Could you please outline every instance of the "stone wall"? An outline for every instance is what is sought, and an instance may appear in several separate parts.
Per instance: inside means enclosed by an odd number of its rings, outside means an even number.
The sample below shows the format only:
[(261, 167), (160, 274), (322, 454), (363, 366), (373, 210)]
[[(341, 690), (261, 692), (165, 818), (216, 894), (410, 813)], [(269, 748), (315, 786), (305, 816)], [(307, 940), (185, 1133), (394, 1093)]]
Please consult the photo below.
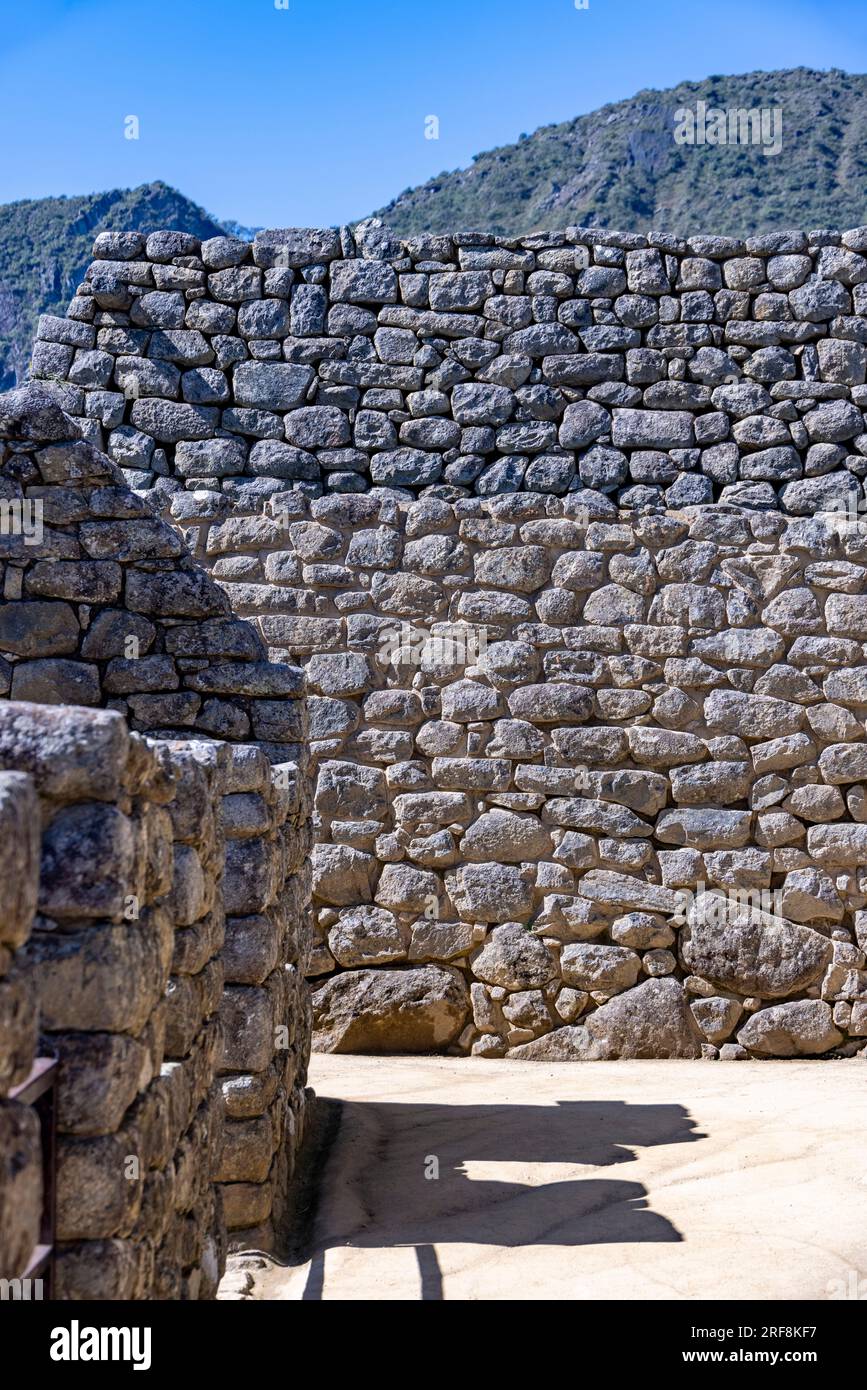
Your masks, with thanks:
[(306, 664), (318, 775), (315, 866), (318, 1045), (349, 1050), (445, 1047), (489, 1055), (778, 1055), (860, 1050), (865, 1030), (863, 851), (864, 642), (863, 485), (867, 455), (867, 230), (792, 232), (747, 239), (640, 237), (580, 229), (510, 241), (470, 234), (398, 242), (378, 223), (354, 230), (262, 232), (251, 246), (225, 237), (202, 245), (173, 234), (103, 236), (67, 319), (44, 320), (33, 364), (95, 443), (104, 442), (142, 498), (164, 514), (276, 658)]
[(376, 494), (310, 499), (296, 492), (212, 521), (207, 493), (191, 497), (196, 543), (238, 612), (247, 613), (277, 657), (306, 664), (312, 756), (318, 761), (313, 867), (318, 942), (311, 959), (319, 1047), (351, 1051), (453, 1049), (485, 1055), (695, 1055), (721, 1047), (736, 1056), (861, 1050), (867, 1031), (867, 885), (860, 870), (866, 854), (867, 532), (837, 517), (803, 519), (716, 504), (677, 512), (586, 511), (586, 498), (524, 494), (450, 502)]
[[(304, 1123), (311, 1006), (301, 972), (307, 948), (309, 818), (303, 673), (269, 661), (257, 632), (232, 616), (227, 597), (187, 553), (177, 534), (132, 492), (118, 468), (86, 441), (46, 391), (32, 386), (0, 398), (0, 552), (4, 601), (0, 606), (0, 691), (15, 702), (0, 706), (0, 769), (41, 773), (46, 780), (39, 915), (24, 957), (47, 1051), (61, 1057), (58, 1286), (63, 1297), (211, 1297), (222, 1267), (228, 1225), (232, 1244), (266, 1246), (285, 1234), (286, 1199)], [(0, 1017), (36, 1030), (36, 1010), (13, 1009), (17, 975), (3, 950), (0, 966), (8, 975)], [(17, 1077), (28, 1051), (0, 1027), (0, 1054)], [(24, 928), (12, 905), (0, 941), (20, 944)], [(130, 1180), (120, 1159), (135, 1158)]]
[(0, 539), (4, 602), (0, 608), (0, 692), (14, 699), (93, 706), (104, 704), (125, 714), (133, 729), (162, 737), (200, 735), (259, 744), (277, 763), (303, 758), (304, 730), (301, 673), (267, 661), (265, 648), (249, 625), (233, 618), (228, 598), (187, 552), (181, 539), (131, 488), (118, 467), (80, 436), (75, 424), (45, 390), (32, 385), (0, 397), (0, 502), (4, 519)]
[[(13, 854), (36, 913), (28, 939), (20, 929), (13, 972), (25, 995), (19, 1015), (27, 1027), (27, 1046), (16, 1056), (19, 1083), (32, 1063), (40, 1030), (39, 1054), (57, 1058), (56, 1298), (213, 1298), (224, 1261), (226, 1238), (221, 1205), (210, 1176), (210, 1155), (221, 1148), (222, 1108), (214, 1077), (220, 1039), (216, 1019), (221, 980), (214, 937), (203, 968), (205, 987), (193, 1026), (181, 1027), (175, 987), (185, 938), (176, 798), (177, 769), (158, 747), (130, 734), (120, 714), (7, 702), (0, 706), (0, 764), (17, 821), (19, 834)], [(203, 895), (214, 901), (220, 872), (214, 823), (197, 831)], [(17, 1179), (30, 1173), (37, 1225), (42, 1205), (40, 1161), (30, 1154)], [(4, 1251), (4, 1276), (22, 1273), (21, 1250)]]
[(221, 1184), (231, 1248), (270, 1248), (286, 1240), (287, 1199), (304, 1130), (309, 1095), (305, 1086), (311, 1034), (311, 1003), (303, 974), (310, 945), (309, 905), (311, 832), (307, 765), (281, 764), (272, 768), (261, 749), (222, 746), (227, 763), (223, 797), (216, 809), (225, 839), (223, 990), (220, 1007), (223, 1036), (220, 1083), (226, 1114), (224, 1151), (216, 1175)]
[(259, 490), (362, 492), (374, 485), (451, 498), (526, 490), (558, 494), (589, 488), (631, 508), (729, 502), (808, 515), (832, 501), (861, 505), (867, 464), (867, 229), (780, 232), (751, 238), (640, 236), (577, 227), (511, 241), (472, 233), (398, 240), (374, 220), (354, 228), (260, 232), (251, 244), (226, 236), (203, 242), (179, 233), (103, 233), (67, 318), (42, 318), (32, 374), (66, 383), (65, 408), (84, 419), (88, 437), (127, 469), (135, 487), (169, 490), (202, 484), (230, 501)]
[(861, 1050), (867, 1031), (867, 801), (867, 661), (867, 533), (831, 522), (716, 506), (595, 521), (565, 500), (525, 495), (447, 504), (430, 498), (402, 508), (372, 497), (317, 500), (289, 532), (300, 564), (328, 560), (338, 585), (316, 619), (295, 619), (293, 654), (307, 661), (313, 746), (319, 757), (314, 883), (320, 942), (315, 968), (327, 977), (314, 996), (320, 1047), (407, 1047), (405, 1004), (436, 1039), (487, 1056), (612, 1056), (787, 1055)]
[[(867, 231), (656, 241), (578, 229), (511, 242), (469, 234), (397, 243), (379, 223), (354, 229), (260, 233), (255, 241), (106, 233), (66, 319), (43, 318), (32, 364), (42, 383), (0, 398), (0, 707), (0, 1272), (18, 1273), (39, 1222), (41, 1181), (35, 1115), (8, 1095), (40, 1052), (60, 1055), (58, 1285), (62, 1297), (212, 1297), (228, 1244), (265, 1246), (281, 1236), (305, 1110), (312, 981), (317, 1047), (340, 1051), (430, 1051), (531, 1058), (846, 1056), (867, 1053), (867, 528), (862, 518), (867, 457)], [(308, 940), (311, 877), (316, 931)]]
[(30, 934), (37, 905), (41, 832), (39, 802), (32, 777), (28, 773), (0, 771), (0, 1277), (20, 1277), (26, 1270), (39, 1240), (43, 1203), (43, 1182), (39, 1119), (34, 1110), (9, 1095), (28, 1078), (37, 1052), (38, 1028), (31, 983), (26, 970), (22, 968), (22, 950)]

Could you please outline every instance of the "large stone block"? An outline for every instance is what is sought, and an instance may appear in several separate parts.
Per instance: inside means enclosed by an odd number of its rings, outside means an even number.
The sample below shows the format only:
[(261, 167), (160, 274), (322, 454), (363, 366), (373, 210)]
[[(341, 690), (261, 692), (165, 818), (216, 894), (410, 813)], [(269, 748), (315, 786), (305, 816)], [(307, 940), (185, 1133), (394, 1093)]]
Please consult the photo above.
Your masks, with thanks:
[(259, 913), (271, 903), (282, 881), (282, 855), (279, 838), (273, 836), (228, 841), (226, 845), (223, 887), (224, 906), (227, 913), (238, 916)]
[(229, 1231), (255, 1227), (268, 1220), (271, 1214), (273, 1196), (270, 1184), (262, 1183), (235, 1182), (222, 1184), (221, 1192), (226, 1224)]
[(172, 953), (172, 925), (161, 910), (147, 910), (135, 924), (118, 926), (101, 925), (64, 932), (35, 932), (23, 950), (23, 963), (33, 974), (43, 1028), (50, 1032), (72, 1030), (140, 1033), (162, 996), (168, 979)]
[(558, 1028), (544, 1036), (509, 1049), (508, 1058), (540, 1061), (639, 1059), (695, 1059), (701, 1057), (703, 1037), (690, 1010), (682, 986), (674, 979), (652, 979), (616, 995), (588, 1016), (586, 1023)]
[(225, 941), (221, 954), (221, 961), (227, 983), (255, 985), (261, 984), (279, 964), (281, 949), (281, 935), (279, 926), (269, 915), (259, 914), (245, 917), (229, 917), (226, 922)]
[(56, 1269), (56, 1298), (65, 1301), (127, 1301), (145, 1297), (149, 1293), (147, 1252), (141, 1243), (119, 1239), (85, 1240), (66, 1243), (58, 1249)]
[(701, 1056), (701, 1035), (694, 1021), (682, 986), (674, 979), (656, 979), (647, 981), (618, 995), (588, 1017), (586, 1027), (602, 1058), (696, 1058)]
[(59, 1137), (57, 1154), (57, 1236), (62, 1241), (97, 1239), (130, 1234), (139, 1212), (143, 1187), (143, 1174), (138, 1137), (134, 1131), (128, 1130), (107, 1136), (91, 1138)]
[(635, 984), (641, 965), (641, 957), (629, 948), (592, 942), (579, 942), (566, 945), (561, 953), (560, 964), (561, 973), (566, 984), (582, 990), (593, 991), (618, 992)]
[(679, 894), (671, 889), (631, 875), (620, 874), (610, 870), (591, 869), (580, 878), (579, 889), (581, 895), (604, 906), (609, 906), (613, 908), (672, 914), (676, 912), (680, 904)]
[(25, 1081), (31, 1069), (38, 1042), (39, 1019), (33, 982), (28, 972), (14, 968), (0, 979), (0, 1096), (5, 1095), (9, 1090)]
[(0, 653), (9, 653), (23, 658), (39, 656), (58, 656), (69, 655), (77, 650), (80, 637), (80, 628), (74, 609), (65, 602), (33, 601), (0, 604)]
[(819, 977), (831, 958), (832, 946), (830, 940), (811, 928), (780, 918), (714, 892), (697, 896), (687, 914), (687, 922), (680, 934), (680, 948), (683, 961), (689, 972), (746, 996), (777, 998), (799, 993)]
[(79, 1137), (112, 1134), (119, 1128), (129, 1107), (151, 1078), (151, 1061), (147, 1050), (141, 1041), (126, 1035), (106, 1033), (64, 1033), (55, 1036), (54, 1041), (60, 1056), (57, 1122), (61, 1132)]
[(387, 807), (387, 796), (384, 772), (379, 769), (363, 766), (346, 761), (326, 761), (320, 767), (315, 796), (316, 809), (322, 816), (331, 817), (378, 820), (383, 818)]
[(0, 772), (0, 943), (14, 949), (23, 944), (29, 934), (37, 903), (40, 857), (40, 812), (33, 779), (22, 772)]
[(61, 809), (46, 827), (43, 838), (39, 890), (39, 909), (46, 916), (63, 919), (79, 919), (89, 917), (119, 918), (123, 914), (126, 896), (131, 892), (133, 864), (136, 847), (133, 822), (116, 807), (97, 802), (86, 802)]
[(236, 367), (234, 373), (234, 393), (237, 404), (269, 410), (291, 410), (303, 404), (313, 376), (311, 368), (294, 364), (276, 364), (265, 362), (245, 362)]
[(269, 1115), (265, 1114), (255, 1118), (228, 1122), (225, 1126), (223, 1147), (221, 1160), (214, 1174), (215, 1180), (221, 1182), (246, 1182), (263, 1183), (268, 1177), (277, 1138)]
[(811, 1056), (826, 1053), (843, 1042), (843, 1036), (835, 1026), (831, 1006), (821, 1000), (798, 1000), (757, 1011), (737, 1033), (738, 1042), (750, 1051), (759, 1055), (778, 1057)]
[(494, 928), (482, 949), (472, 960), (473, 975), (486, 983), (511, 989), (524, 989), (548, 984), (556, 975), (556, 966), (552, 955), (538, 938), (518, 923), (507, 923)]
[(460, 972), (445, 967), (425, 966), (399, 970), (371, 970), (349, 971), (335, 976), (314, 992), (314, 1047), (319, 1051), (388, 1053), (441, 1051), (455, 1039), (463, 1027), (469, 1012), (469, 992)]
[(39, 1120), (34, 1110), (16, 1102), (0, 1101), (0, 1278), (15, 1278), (21, 1276), (38, 1241), (42, 1211), (42, 1168)]
[(533, 892), (533, 878), (529, 871), (517, 866), (484, 863), (480, 864), (468, 864), (446, 874), (446, 884), (449, 895), (462, 920), (493, 923), (502, 923), (526, 920), (532, 910)]
[(277, 1044), (276, 1029), (276, 1001), (272, 992), (265, 988), (230, 985), (223, 992), (219, 1012), (222, 1027), (223, 1047), (220, 1068), (224, 1071), (260, 1072), (270, 1065)]
[(615, 447), (634, 447), (644, 449), (688, 448), (694, 443), (693, 416), (685, 411), (661, 410), (615, 409), (613, 418), (612, 439)]

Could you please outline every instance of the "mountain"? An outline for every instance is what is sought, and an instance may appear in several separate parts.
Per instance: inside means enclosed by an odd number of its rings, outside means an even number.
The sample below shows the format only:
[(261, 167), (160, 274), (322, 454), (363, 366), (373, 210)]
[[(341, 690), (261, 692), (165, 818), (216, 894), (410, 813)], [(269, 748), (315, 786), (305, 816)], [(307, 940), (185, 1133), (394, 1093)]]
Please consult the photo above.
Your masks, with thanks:
[(63, 313), (91, 261), (94, 236), (101, 230), (183, 230), (204, 238), (222, 234), (226, 227), (168, 185), (158, 182), (131, 190), (116, 190), (100, 194), (22, 201), (0, 206), (0, 391), (25, 378), (38, 315), (44, 312)]
[[(782, 228), (852, 227), (867, 223), (867, 75), (802, 69), (711, 77), (662, 91), (648, 90), (567, 122), (543, 127), (513, 144), (476, 156), (470, 168), (443, 174), (403, 193), (377, 214), (401, 236), (477, 228), (509, 237), (576, 224), (628, 231), (666, 230), (676, 234), (713, 233), (738, 236)], [(766, 144), (773, 145), (774, 121), (781, 121), (781, 150), (766, 155), (759, 144), (677, 143), (674, 133), (686, 134), (682, 108), (696, 112), (699, 101), (711, 108), (767, 108)]]

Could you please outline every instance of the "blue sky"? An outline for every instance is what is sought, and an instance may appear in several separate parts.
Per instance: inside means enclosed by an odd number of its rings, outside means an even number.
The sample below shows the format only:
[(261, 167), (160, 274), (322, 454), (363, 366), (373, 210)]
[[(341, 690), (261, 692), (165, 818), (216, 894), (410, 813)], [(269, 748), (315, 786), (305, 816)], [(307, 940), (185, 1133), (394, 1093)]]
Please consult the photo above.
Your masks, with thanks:
[[(0, 200), (82, 193), (164, 179), (218, 216), (258, 225), (326, 225), (360, 217), (405, 189), (543, 124), (564, 120), (648, 88), (716, 74), (797, 66), (867, 71), (867, 0), (611, 0), (589, 0), (588, 10), (575, 9), (575, 0), (288, 0), (281, 10), (272, 0), (0, 0)], [(139, 140), (124, 139), (124, 118), (139, 117)], [(439, 140), (425, 139), (425, 117), (439, 118)]]

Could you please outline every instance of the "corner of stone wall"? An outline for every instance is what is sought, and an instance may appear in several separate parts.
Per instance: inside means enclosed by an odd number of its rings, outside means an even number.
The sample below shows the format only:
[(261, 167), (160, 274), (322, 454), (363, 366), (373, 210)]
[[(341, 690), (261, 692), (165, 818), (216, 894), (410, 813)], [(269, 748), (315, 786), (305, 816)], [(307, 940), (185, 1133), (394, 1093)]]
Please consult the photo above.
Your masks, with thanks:
[[(24, 524), (4, 529), (0, 546), (4, 600), (0, 608), (0, 685), (15, 703), (0, 704), (0, 766), (9, 785), (3, 814), (43, 822), (38, 910), (30, 940), (17, 899), (0, 907), (0, 1073), (11, 1087), (33, 1053), (37, 1013), (25, 1004), (28, 987), (38, 1006), (44, 1046), (60, 1056), (57, 1290), (61, 1298), (213, 1298), (225, 1258), (227, 1224), (235, 1244), (281, 1242), (286, 1195), (304, 1125), (311, 1011), (303, 978), (309, 908), (309, 812), (304, 673), (269, 661), (257, 632), (231, 614), (226, 596), (187, 554), (177, 534), (136, 498), (115, 466), (83, 439), (46, 390), (34, 386), (0, 397), (0, 490)], [(0, 1162), (17, 1162), (10, 1146), (33, 1148), (32, 1115), (3, 1111), (10, 1145), (0, 1144)], [(33, 1223), (24, 1200), (17, 1246), (28, 1243)], [(21, 1251), (3, 1252), (15, 1278)], [(33, 1189), (39, 1164), (24, 1164)]]
[(40, 838), (40, 808), (33, 780), (27, 772), (0, 771), (0, 1277), (14, 1278), (24, 1276), (39, 1242), (43, 1200), (43, 1180), (39, 1120), (32, 1108), (10, 1097), (10, 1092), (24, 1084), (31, 1071), (38, 1047), (37, 1013), (34, 1004), (32, 982), (23, 963), (23, 950), (30, 935), (37, 904)]

